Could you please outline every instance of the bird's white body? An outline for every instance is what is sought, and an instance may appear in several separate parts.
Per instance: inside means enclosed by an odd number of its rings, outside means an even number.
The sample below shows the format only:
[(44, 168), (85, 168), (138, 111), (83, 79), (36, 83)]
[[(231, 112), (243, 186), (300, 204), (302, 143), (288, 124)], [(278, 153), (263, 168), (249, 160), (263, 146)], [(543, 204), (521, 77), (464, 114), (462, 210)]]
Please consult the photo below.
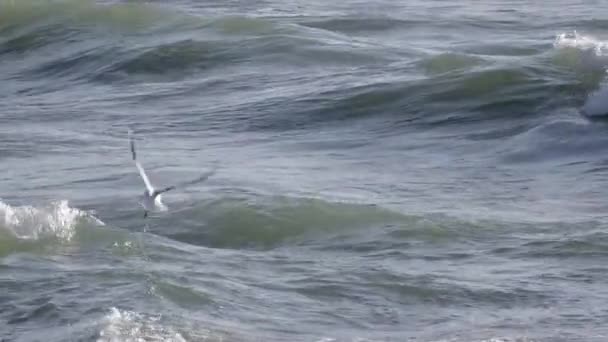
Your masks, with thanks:
[(141, 198), (140, 203), (145, 210), (151, 212), (163, 212), (168, 210), (167, 206), (162, 202), (161, 195), (159, 194), (155, 196), (151, 194), (146, 190)]

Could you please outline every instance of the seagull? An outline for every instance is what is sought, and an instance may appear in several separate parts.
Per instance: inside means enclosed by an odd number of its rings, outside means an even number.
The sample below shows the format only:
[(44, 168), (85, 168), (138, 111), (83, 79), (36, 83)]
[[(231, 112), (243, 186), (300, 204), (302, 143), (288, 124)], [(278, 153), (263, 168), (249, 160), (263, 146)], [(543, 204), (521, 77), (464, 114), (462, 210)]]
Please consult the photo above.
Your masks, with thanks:
[(129, 130), (129, 136), (132, 158), (146, 187), (140, 203), (144, 209), (144, 218), (147, 218), (149, 212), (164, 212), (168, 210), (167, 206), (162, 203), (161, 194), (171, 190), (202, 182), (206, 180), (215, 173), (215, 169), (205, 173), (195, 179), (170, 186), (158, 190), (154, 188), (141, 164), (137, 161), (137, 157), (135, 147), (132, 130)]

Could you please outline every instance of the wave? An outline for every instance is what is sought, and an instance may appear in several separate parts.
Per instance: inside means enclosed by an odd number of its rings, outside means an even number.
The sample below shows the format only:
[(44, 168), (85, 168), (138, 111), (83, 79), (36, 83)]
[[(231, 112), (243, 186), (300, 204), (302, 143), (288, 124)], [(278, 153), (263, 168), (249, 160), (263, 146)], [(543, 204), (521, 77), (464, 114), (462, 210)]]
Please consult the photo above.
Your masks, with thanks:
[(601, 88), (601, 84), (605, 81), (608, 74), (608, 42), (600, 40), (591, 36), (579, 34), (575, 31), (571, 33), (562, 33), (557, 36), (554, 42), (554, 46), (563, 52), (560, 56), (562, 62), (571, 67), (573, 67), (582, 74), (584, 83), (590, 83), (590, 88), (593, 89), (588, 95), (581, 109), (582, 114), (592, 118), (603, 117), (608, 115), (608, 87)]
[(571, 33), (562, 33), (558, 34), (554, 42), (554, 46), (561, 48), (574, 48), (584, 50), (590, 50), (594, 52), (597, 56), (604, 56), (608, 55), (608, 42), (604, 42), (597, 39), (593, 37), (579, 34), (579, 33), (575, 31)]
[(443, 67), (436, 67), (438, 74), (426, 79), (371, 83), (363, 86), (346, 87), (317, 94), (313, 97), (306, 97), (289, 100), (289, 110), (285, 110), (282, 103), (273, 103), (276, 112), (250, 118), (249, 130), (275, 130), (312, 128), (330, 124), (337, 124), (344, 121), (362, 119), (373, 117), (381, 119), (393, 129), (402, 125), (417, 125), (432, 126), (510, 118), (535, 112), (536, 108), (545, 101), (542, 95), (548, 93), (548, 81), (539, 76), (536, 71), (519, 68), (486, 68), (462, 72), (470, 68), (474, 68), (473, 63), (469, 66), (454, 62), (440, 71)]
[(114, 30), (123, 30), (134, 31), (173, 23), (177, 20), (184, 20), (187, 16), (172, 12), (167, 9), (146, 4), (134, 3), (114, 3), (103, 5), (91, 0), (67, 0), (53, 1), (21, 0), (17, 1), (9, 0), (0, 0), (0, 36), (30, 28), (30, 32), (47, 33), (33, 29), (45, 27), (65, 28), (70, 27), (74, 29), (87, 27), (96, 28), (110, 28)]
[(0, 255), (20, 250), (28, 250), (35, 247), (39, 243), (49, 240), (65, 243), (73, 240), (78, 229), (82, 227), (105, 226), (103, 222), (91, 214), (76, 208), (69, 207), (68, 201), (62, 200), (43, 207), (26, 206), (12, 206), (0, 201)]
[[(319, 92), (312, 98), (306, 97), (290, 101), (289, 115), (255, 117), (252, 129), (283, 129), (287, 127), (314, 127), (318, 125), (373, 116), (386, 118), (394, 128), (394, 121), (406, 124), (439, 125), (468, 123), (501, 119), (515, 119), (532, 116), (570, 105), (591, 90), (597, 87), (604, 77), (608, 61), (603, 55), (606, 43), (582, 36), (570, 41), (570, 35), (562, 34), (554, 41), (554, 49), (543, 55), (540, 48), (534, 48), (532, 53), (515, 54), (511, 51), (505, 55), (506, 45), (498, 54), (509, 63), (504, 63), (488, 52), (443, 52), (422, 57), (403, 68), (409, 73), (420, 73), (420, 77), (384, 77), (377, 81), (371, 80), (366, 84)], [(522, 126), (514, 120), (510, 120), (514, 127)], [(509, 49), (524, 49), (515, 45)], [(282, 104), (272, 104), (277, 107)]]
[(135, 51), (125, 53), (123, 58), (118, 62), (103, 68), (93, 79), (106, 81), (124, 77), (123, 75), (129, 76), (146, 75), (150, 76), (159, 75), (169, 75), (181, 77), (187, 76), (192, 71), (202, 71), (238, 58), (238, 56), (232, 56), (228, 48), (220, 43), (196, 41), (188, 39), (183, 41), (178, 41), (151, 47), (139, 49)]
[(360, 203), (329, 201), (313, 198), (279, 197), (224, 198), (181, 210), (165, 217), (158, 218), (148, 231), (170, 239), (188, 244), (216, 248), (265, 250), (297, 246), (332, 251), (355, 251), (370, 253), (406, 248), (412, 241), (421, 242), (446, 243), (454, 240), (482, 237), (486, 234), (495, 235), (506, 227), (502, 222), (488, 220), (481, 223), (454, 217), (429, 214), (408, 214), (375, 205)]
[(144, 76), (146, 81), (173, 81), (177, 78), (186, 78), (217, 68), (252, 62), (297, 66), (322, 64), (331, 65), (348, 63), (352, 64), (385, 62), (389, 59), (347, 36), (301, 25), (290, 25), (271, 19), (228, 16), (209, 18), (174, 12), (147, 4), (98, 4), (92, 1), (64, 1), (39, 3), (33, 0), (25, 0), (12, 8), (9, 0), (0, 2), (0, 31), (0, 57), (20, 62), (10, 71), (26, 78), (53, 77), (70, 81), (113, 82), (120, 81), (139, 82)]
[(186, 342), (186, 340), (180, 333), (171, 328), (164, 326), (160, 321), (160, 316), (153, 316), (141, 314), (133, 311), (122, 310), (112, 307), (109, 314), (104, 319), (104, 326), (100, 331), (96, 342), (127, 341), (137, 341), (144, 340)]
[(344, 18), (337, 18), (324, 20), (300, 22), (300, 25), (332, 31), (347, 33), (376, 32), (383, 32), (397, 29), (406, 29), (426, 24), (430, 21), (420, 20), (403, 20), (391, 18), (378, 18), (368, 17), (350, 18), (346, 17)]
[[(251, 200), (234, 198), (218, 200), (179, 213), (179, 217), (171, 216), (160, 220), (158, 233), (173, 239), (191, 244), (223, 248), (242, 248), (265, 249), (277, 247), (285, 243), (310, 239), (319, 235), (324, 236), (375, 225), (381, 225), (398, 220), (403, 220), (404, 216), (376, 206), (357, 204), (329, 202), (315, 199), (287, 198), (283, 197)], [(179, 231), (169, 227), (180, 227)], [(175, 224), (176, 219), (180, 224)]]
[[(174, 12), (147, 4), (100, 4), (90, 1), (37, 2), (25, 0), (12, 9), (9, 1), (0, 2), (8, 11), (0, 13), (0, 58), (19, 60), (10, 72), (25, 80), (41, 78), (52, 84), (112, 83), (171, 82), (212, 74), (225, 79), (227, 69), (255, 65), (287, 65), (291, 67), (328, 66), (362, 66), (379, 70), (378, 77), (352, 83), (352, 74), (340, 74), (331, 82), (299, 76), (296, 82), (311, 82), (310, 88), (281, 96), (251, 98), (240, 104), (250, 116), (236, 124), (236, 129), (257, 130), (303, 129), (375, 116), (383, 119), (381, 130), (415, 124), (430, 126), (466, 123), (534, 115), (545, 105), (558, 107), (564, 104), (554, 93), (580, 94), (597, 87), (604, 68), (605, 43), (586, 36), (562, 34), (554, 42), (557, 52), (553, 57), (558, 66), (574, 69), (576, 75), (584, 80), (583, 85), (549, 72), (532, 56), (504, 52), (517, 46), (503, 46), (495, 53), (511, 61), (522, 58), (526, 61), (503, 63), (495, 56), (467, 51), (440, 52), (430, 56), (421, 56), (408, 47), (396, 54), (393, 50), (356, 40), (346, 32), (360, 21), (369, 20), (370, 29), (381, 31), (396, 26), (418, 25), (423, 22), (392, 20), (386, 23), (375, 19), (335, 19), (291, 25), (272, 19), (225, 16), (217, 18), (205, 18)], [(585, 111), (591, 115), (598, 113), (596, 102), (603, 96), (591, 97)], [(227, 88), (220, 91), (228, 93), (244, 84), (226, 80)], [(391, 66), (390, 77), (384, 66), (395, 62), (396, 69)], [(405, 53), (410, 62), (402, 64)], [(590, 62), (582, 61), (588, 53)], [(198, 82), (193, 87), (205, 87)]]
[(606, 70), (608, 67), (608, 43), (599, 40), (594, 37), (580, 34), (576, 32), (570, 33), (562, 33), (557, 35), (553, 44), (557, 52), (553, 58), (555, 64), (574, 72), (578, 82), (582, 84), (586, 91), (596, 89), (601, 82), (606, 76)]
[(591, 93), (586, 100), (581, 110), (583, 114), (589, 117), (608, 117), (608, 85)]
[(153, 37), (156, 32), (168, 33), (184, 29), (198, 23), (191, 17), (147, 4), (127, 3), (98, 4), (94, 1), (47, 1), (25, 0), (18, 1), (0, 0), (0, 58), (19, 61), (11, 72), (17, 72), (24, 78), (55, 77), (64, 77), (79, 80), (95, 80), (99, 75), (112, 67), (117, 59), (128, 58), (133, 51), (138, 51), (145, 42), (145, 37)]
[(517, 255), (522, 256), (536, 258), (546, 258), (550, 257), (555, 258), (601, 258), (608, 255), (608, 235), (603, 232), (594, 231), (583, 234), (576, 234), (576, 236), (570, 236), (551, 239), (546, 239), (527, 242), (518, 248), (513, 250)]
[[(151, 315), (129, 310), (112, 307), (102, 320), (99, 332), (95, 338), (97, 342), (132, 341), (170, 341), (174, 342), (197, 341), (214, 341), (218, 342), (230, 340), (239, 341), (255, 341), (255, 337), (240, 331), (235, 331), (235, 327), (231, 327), (225, 332), (216, 332), (199, 326), (183, 329), (179, 329), (165, 322), (160, 314)], [(446, 339), (425, 338), (429, 342), (457, 342), (464, 341), (487, 342), (501, 342), (534, 341), (524, 337), (496, 337), (488, 338), (468, 336), (464, 339), (463, 335), (476, 335), (487, 336), (490, 332), (484, 330), (480, 331), (467, 331)], [(363, 337), (355, 337), (348, 339), (341, 337), (333, 338), (321, 332), (310, 331), (309, 334), (323, 336), (309, 341), (323, 342), (354, 341), (372, 341)], [(237, 330), (245, 330), (244, 326)], [(385, 341), (375, 339), (373, 341)]]
[[(321, 250), (347, 250), (373, 253), (379, 251), (403, 248), (413, 241), (419, 241), (439, 243), (467, 237), (482, 235), (484, 231), (493, 234), (501, 224), (496, 222), (485, 222), (483, 228), (478, 224), (449, 217), (405, 214), (375, 205), (346, 202), (334, 202), (314, 198), (274, 197), (255, 196), (244, 198), (223, 198), (193, 207), (187, 207), (169, 215), (159, 217), (149, 229), (151, 233), (187, 244), (215, 248), (268, 250), (288, 246), (306, 246)], [(90, 213), (70, 206), (67, 201), (58, 201), (45, 206), (11, 206), (0, 201), (0, 255), (16, 252), (32, 251), (53, 244), (88, 246), (102, 246), (122, 255), (140, 254), (140, 244), (128, 229), (110, 227)]]
[(460, 71), (470, 69), (476, 66), (486, 64), (484, 59), (478, 56), (455, 53), (442, 53), (442, 54), (425, 59), (421, 63), (428, 75), (436, 75), (456, 71)]

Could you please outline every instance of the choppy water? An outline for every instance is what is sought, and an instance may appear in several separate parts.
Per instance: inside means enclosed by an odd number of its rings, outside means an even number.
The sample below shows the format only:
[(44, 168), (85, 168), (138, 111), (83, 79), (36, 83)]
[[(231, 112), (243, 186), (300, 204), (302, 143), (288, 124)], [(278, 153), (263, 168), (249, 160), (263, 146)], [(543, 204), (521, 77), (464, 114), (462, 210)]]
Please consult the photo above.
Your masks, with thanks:
[[(181, 1), (123, 2), (0, 0), (0, 341), (608, 341), (608, 211), (606, 187), (608, 183), (608, 74), (608, 4), (602, 1), (346, 1)], [(137, 132), (140, 159), (156, 184), (167, 185), (217, 166), (219, 171), (206, 183), (164, 195), (170, 212), (149, 218), (147, 231), (136, 199), (145, 189), (130, 158), (126, 133), (130, 126)]]

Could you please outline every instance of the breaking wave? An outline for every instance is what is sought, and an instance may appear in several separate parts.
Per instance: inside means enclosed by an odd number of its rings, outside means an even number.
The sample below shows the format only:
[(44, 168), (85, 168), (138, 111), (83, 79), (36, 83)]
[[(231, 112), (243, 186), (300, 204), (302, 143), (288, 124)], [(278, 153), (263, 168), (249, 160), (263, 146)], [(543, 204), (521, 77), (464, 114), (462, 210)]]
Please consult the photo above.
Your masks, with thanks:
[(554, 42), (554, 46), (559, 49), (566, 50), (562, 56), (562, 61), (566, 62), (582, 72), (582, 74), (589, 73), (587, 79), (591, 82), (594, 89), (588, 95), (585, 102), (581, 108), (581, 112), (588, 117), (599, 117), (608, 115), (608, 88), (605, 84), (608, 73), (608, 42), (589, 36), (580, 34), (575, 31), (571, 33), (562, 33), (557, 36)]
[(596, 55), (601, 56), (608, 55), (608, 42), (602, 41), (590, 36), (582, 35), (575, 31), (571, 33), (564, 33), (558, 34), (554, 42), (554, 46), (563, 48), (568, 47), (575, 48), (583, 50), (589, 50), (594, 51)]
[(160, 316), (148, 316), (131, 311), (123, 311), (113, 307), (105, 319), (105, 326), (100, 330), (97, 342), (132, 341), (164, 341), (185, 342), (186, 340), (180, 333), (165, 327), (160, 322)]
[(76, 208), (70, 207), (67, 200), (61, 200), (42, 207), (36, 207), (28, 205), (22, 206), (12, 206), (0, 201), (0, 240), (3, 233), (20, 240), (38, 240), (50, 238), (66, 242), (70, 241), (74, 237), (77, 227), (84, 225), (105, 225), (103, 222), (91, 214)]

